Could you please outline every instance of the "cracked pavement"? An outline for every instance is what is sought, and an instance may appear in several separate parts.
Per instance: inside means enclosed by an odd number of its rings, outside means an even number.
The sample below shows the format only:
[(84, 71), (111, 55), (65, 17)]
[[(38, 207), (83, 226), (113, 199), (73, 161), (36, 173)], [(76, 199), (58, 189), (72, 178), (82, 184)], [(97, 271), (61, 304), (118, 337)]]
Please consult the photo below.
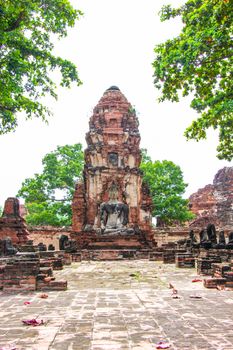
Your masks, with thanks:
[[(156, 349), (156, 344), (160, 341), (169, 342), (171, 350), (202, 350), (206, 349), (227, 350), (233, 350), (233, 292), (213, 290), (204, 288), (202, 282), (191, 283), (193, 278), (197, 277), (195, 269), (177, 269), (174, 264), (166, 264), (144, 260), (122, 261), (85, 261), (67, 266), (62, 270), (54, 273), (57, 280), (68, 279), (68, 291), (48, 292), (48, 299), (40, 299), (41, 292), (13, 295), (0, 292), (0, 348), (23, 350), (114, 350), (120, 349), (147, 350)], [(25, 325), (20, 321), (33, 318), (43, 320), (45, 324), (35, 327)], [(169, 283), (177, 289), (179, 298), (173, 299)], [(24, 305), (24, 301), (29, 301), (30, 305)], [(190, 298), (191, 295), (197, 297), (202, 298)]]

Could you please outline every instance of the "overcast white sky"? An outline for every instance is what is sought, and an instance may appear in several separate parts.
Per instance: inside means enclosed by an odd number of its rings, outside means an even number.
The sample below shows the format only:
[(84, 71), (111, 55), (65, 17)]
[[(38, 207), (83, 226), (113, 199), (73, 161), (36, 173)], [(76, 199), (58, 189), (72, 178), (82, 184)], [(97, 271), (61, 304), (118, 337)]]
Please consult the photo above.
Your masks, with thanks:
[(212, 181), (217, 171), (225, 166), (232, 166), (232, 163), (216, 159), (217, 133), (210, 132), (207, 140), (200, 142), (186, 141), (183, 135), (185, 129), (197, 115), (189, 106), (190, 98), (182, 99), (179, 104), (166, 102), (158, 104), (157, 100), (159, 93), (153, 86), (153, 72), (151, 64), (154, 58), (153, 49), (155, 45), (178, 34), (182, 24), (177, 20), (160, 23), (158, 12), (162, 5), (169, 3), (176, 6), (185, 1), (177, 0), (97, 0), (72, 0), (73, 5), (82, 10), (85, 15), (69, 33), (68, 37), (62, 40), (56, 44), (56, 54), (71, 60), (77, 64), (83, 85), (79, 87), (73, 87), (69, 90), (59, 88), (59, 101), (46, 100), (54, 114), (48, 125), (38, 120), (29, 121), (25, 122), (22, 115), (16, 132), (0, 136), (1, 163), (0, 178), (0, 206), (7, 197), (15, 196), (25, 178), (30, 177), (42, 170), (41, 160), (45, 154), (55, 149), (57, 145), (73, 144), (80, 142), (86, 147), (85, 134), (88, 130), (88, 122), (94, 107), (98, 102), (105, 90), (112, 85), (117, 85), (137, 111), (140, 124), (141, 142), (141, 147), (146, 148), (153, 160), (170, 160), (181, 167), (185, 180), (189, 185), (186, 192), (186, 197)]

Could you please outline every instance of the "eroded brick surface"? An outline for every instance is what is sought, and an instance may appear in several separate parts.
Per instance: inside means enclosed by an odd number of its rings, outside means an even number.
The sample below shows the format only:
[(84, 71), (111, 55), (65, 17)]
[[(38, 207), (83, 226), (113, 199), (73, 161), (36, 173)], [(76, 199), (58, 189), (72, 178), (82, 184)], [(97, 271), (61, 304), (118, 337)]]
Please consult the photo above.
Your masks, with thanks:
[(20, 214), (19, 200), (17, 198), (9, 197), (5, 202), (3, 213), (1, 218), (0, 219), (0, 239), (3, 239), (7, 237), (10, 237), (13, 244), (23, 244), (27, 242), (29, 234), (26, 224), (24, 219)]
[(233, 167), (224, 167), (223, 169), (219, 170), (214, 179), (212, 184), (210, 184), (199, 190), (195, 193), (191, 195), (189, 199), (192, 212), (197, 215), (197, 217), (190, 226), (199, 226), (203, 227), (210, 223), (214, 224), (218, 227), (232, 229), (233, 223), (233, 212), (232, 208), (233, 204)]
[(129, 242), (137, 240), (139, 247), (152, 246), (153, 236), (151, 222), (151, 215), (152, 203), (147, 186), (142, 182), (142, 173), (140, 169), (141, 155), (139, 146), (140, 138), (138, 127), (138, 120), (133, 107), (117, 87), (113, 86), (105, 92), (95, 108), (89, 122), (89, 130), (86, 136), (87, 146), (85, 153), (84, 182), (76, 185), (72, 206), (73, 214), (72, 228), (75, 232), (71, 235), (76, 241), (79, 248), (84, 249), (97, 243), (98, 248), (115, 248), (119, 246), (128, 247)]

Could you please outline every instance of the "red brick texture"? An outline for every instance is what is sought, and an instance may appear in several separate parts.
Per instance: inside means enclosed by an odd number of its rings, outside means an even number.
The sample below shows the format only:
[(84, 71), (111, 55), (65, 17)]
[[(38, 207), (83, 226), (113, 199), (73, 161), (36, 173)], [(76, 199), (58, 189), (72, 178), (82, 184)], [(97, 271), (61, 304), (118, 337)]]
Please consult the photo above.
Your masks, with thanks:
[[(138, 121), (134, 109), (117, 87), (110, 87), (104, 94), (94, 109), (89, 123), (90, 129), (86, 136), (87, 146), (85, 154), (84, 182), (77, 184), (72, 205), (73, 215), (73, 221), (72, 225), (73, 231), (77, 234), (72, 234), (72, 238), (75, 238), (81, 248), (86, 247), (91, 242), (97, 241), (101, 227), (100, 210), (100, 204), (109, 202), (112, 185), (117, 189), (117, 200), (127, 206), (129, 211), (127, 229), (131, 229), (135, 232), (135, 236), (130, 239), (136, 239), (142, 247), (143, 236), (145, 242), (152, 242), (153, 238), (151, 227), (151, 215), (152, 203), (148, 189), (142, 182), (142, 174), (139, 168), (141, 159), (141, 155), (139, 147), (140, 140), (140, 136), (138, 128)], [(115, 236), (115, 243), (119, 239)]]
[(23, 244), (27, 242), (29, 234), (25, 221), (20, 215), (19, 204), (19, 200), (16, 198), (8, 198), (5, 202), (2, 218), (1, 216), (0, 221), (0, 239), (5, 239), (3, 238), (10, 237), (11, 239), (13, 244)]
[(215, 224), (217, 227), (227, 229), (232, 229), (233, 223), (233, 167), (224, 167), (223, 169), (219, 170), (214, 179), (213, 184), (208, 185), (198, 191), (190, 196), (189, 200), (190, 204), (190, 208), (193, 213), (197, 215), (196, 219), (192, 222), (190, 226), (198, 227), (205, 227), (209, 223)]

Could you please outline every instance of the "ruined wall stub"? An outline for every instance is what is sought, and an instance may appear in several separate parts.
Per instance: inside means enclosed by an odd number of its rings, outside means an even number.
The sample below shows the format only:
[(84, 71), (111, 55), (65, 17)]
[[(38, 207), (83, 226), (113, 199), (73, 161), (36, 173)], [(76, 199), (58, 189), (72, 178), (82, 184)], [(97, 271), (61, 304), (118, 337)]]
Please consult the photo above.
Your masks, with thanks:
[(224, 167), (218, 171), (214, 178), (213, 183), (206, 186), (190, 196), (189, 200), (190, 204), (190, 208), (195, 215), (196, 213), (196, 218), (191, 222), (190, 226), (197, 226), (203, 227), (210, 223), (214, 224), (218, 227), (223, 229), (232, 228), (233, 224), (233, 167)]
[(25, 221), (21, 216), (20, 213), (20, 208), (19, 201), (17, 198), (9, 197), (5, 202), (3, 213), (1, 218), (0, 219), (0, 239), (5, 239), (3, 238), (10, 237), (11, 239), (13, 244), (23, 244), (27, 242), (29, 234)]

